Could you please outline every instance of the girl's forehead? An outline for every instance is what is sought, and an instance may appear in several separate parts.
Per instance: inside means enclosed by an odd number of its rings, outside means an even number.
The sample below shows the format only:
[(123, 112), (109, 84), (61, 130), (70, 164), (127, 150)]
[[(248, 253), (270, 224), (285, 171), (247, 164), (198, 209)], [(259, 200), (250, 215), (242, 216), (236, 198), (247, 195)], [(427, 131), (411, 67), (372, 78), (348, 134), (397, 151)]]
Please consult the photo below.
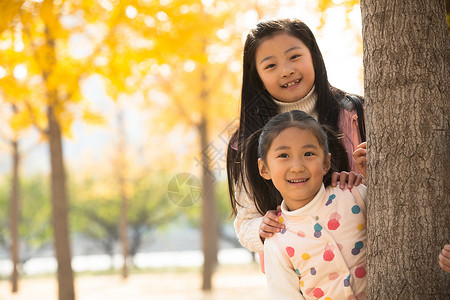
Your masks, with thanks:
[(292, 126), (282, 129), (284, 130), (279, 131), (277, 135), (273, 138), (272, 142), (272, 146), (275, 144), (314, 144), (319, 145), (318, 139), (312, 131), (306, 128), (300, 128), (296, 126)]
[(258, 48), (263, 44), (268, 41), (272, 41), (276, 39), (278, 40), (281, 38), (285, 38), (286, 40), (290, 40), (294, 42), (299, 42), (303, 44), (304, 44), (303, 40), (289, 32), (285, 31), (278, 31), (271, 34), (260, 39), (257, 48)]

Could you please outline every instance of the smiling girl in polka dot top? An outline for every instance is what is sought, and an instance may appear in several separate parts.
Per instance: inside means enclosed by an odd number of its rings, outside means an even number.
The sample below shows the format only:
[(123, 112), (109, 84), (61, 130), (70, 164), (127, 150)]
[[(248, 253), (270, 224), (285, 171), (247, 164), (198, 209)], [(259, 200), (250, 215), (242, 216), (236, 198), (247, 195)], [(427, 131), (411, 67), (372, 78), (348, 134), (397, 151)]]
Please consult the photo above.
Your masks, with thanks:
[(263, 129), (252, 135), (247, 144), (245, 156), (245, 169), (250, 170), (252, 164), (258, 164), (259, 174), (248, 172), (245, 187), (257, 207), (262, 210), (271, 209), (267, 204), (282, 201), (279, 219), (287, 228), (265, 241), (264, 248), (265, 271), (272, 299), (325, 299), (329, 300), (350, 299), (364, 299), (366, 284), (366, 212), (364, 200), (366, 192), (365, 186), (360, 185), (352, 189), (328, 186), (333, 168), (328, 147), (328, 138), (337, 138), (333, 132), (323, 127), (312, 117), (302, 111), (294, 110), (273, 117)]

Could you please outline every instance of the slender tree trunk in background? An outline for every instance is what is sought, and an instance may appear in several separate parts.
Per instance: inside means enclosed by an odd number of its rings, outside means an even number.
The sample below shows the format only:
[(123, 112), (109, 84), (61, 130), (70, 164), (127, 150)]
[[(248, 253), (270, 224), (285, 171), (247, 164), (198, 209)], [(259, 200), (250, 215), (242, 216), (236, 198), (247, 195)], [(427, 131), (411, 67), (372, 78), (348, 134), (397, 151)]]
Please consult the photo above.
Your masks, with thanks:
[(51, 176), (52, 214), (54, 237), (54, 243), (58, 268), (57, 272), (58, 278), (59, 300), (75, 300), (73, 272), (71, 264), (71, 254), (68, 215), (68, 201), (66, 185), (66, 177), (63, 159), (62, 138), (60, 126), (54, 114), (53, 108), (49, 105), (48, 110), (49, 138), (51, 167)]
[(13, 154), (12, 185), (11, 189), (10, 210), (10, 218), (11, 250), (11, 257), (13, 268), (11, 275), (11, 289), (12, 293), (17, 293), (19, 288), (18, 285), (19, 276), (18, 267), (20, 261), (19, 256), (19, 233), (18, 229), (20, 220), (20, 206), (19, 183), (19, 166), (20, 162), (19, 147), (17, 140), (12, 141)]
[[(203, 279), (202, 290), (208, 291), (212, 289), (212, 277), (217, 263), (218, 241), (218, 218), (215, 195), (215, 180), (214, 175), (211, 169), (211, 160), (208, 149), (209, 144), (208, 133), (207, 109), (209, 100), (208, 93), (205, 89), (203, 89), (200, 96), (202, 100), (203, 106), (202, 118), (198, 127), (200, 138), (200, 144), (202, 151), (201, 161), (202, 167), (202, 224), (202, 238), (204, 258), (203, 271)], [(201, 73), (202, 82), (206, 83), (206, 75), (203, 69)]]
[(450, 243), (450, 194), (449, 69), (449, 40), (445, 18), (445, 1), (427, 0), (393, 1), (389, 0), (361, 0), (363, 31), (364, 66), (367, 131), (368, 135), (368, 293), (370, 299), (450, 299), (450, 276), (439, 268), (438, 255), (445, 243)]
[(122, 252), (123, 259), (122, 272), (122, 278), (125, 279), (128, 277), (128, 263), (127, 265), (129, 255), (128, 222), (127, 213), (128, 215), (128, 198), (126, 190), (126, 180), (125, 171), (126, 167), (125, 138), (125, 131), (123, 117), (123, 112), (119, 111), (117, 119), (118, 119), (119, 140), (118, 149), (118, 158), (119, 162), (118, 166), (118, 174), (120, 193), (122, 201), (121, 203), (120, 218), (120, 236)]

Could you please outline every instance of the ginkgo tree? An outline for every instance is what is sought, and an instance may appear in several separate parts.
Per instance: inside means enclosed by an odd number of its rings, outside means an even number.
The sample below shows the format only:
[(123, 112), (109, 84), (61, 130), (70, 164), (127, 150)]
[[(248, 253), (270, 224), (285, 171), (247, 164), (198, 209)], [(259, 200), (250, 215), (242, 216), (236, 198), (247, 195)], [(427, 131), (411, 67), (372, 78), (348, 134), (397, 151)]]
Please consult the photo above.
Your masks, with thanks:
[[(219, 135), (230, 125), (237, 107), (231, 103), (238, 98), (238, 89), (239, 55), (234, 51), (238, 48), (235, 43), (240, 43), (240, 37), (233, 32), (235, 7), (238, 3), (220, 1), (216, 2), (194, 1), (187, 5), (185, 1), (170, 1), (157, 13), (151, 25), (158, 30), (155, 36), (146, 35), (146, 31), (142, 32), (144, 37), (154, 42), (155, 47), (147, 51), (148, 58), (138, 66), (143, 73), (152, 74), (141, 80), (142, 90), (150, 91), (145, 95), (151, 109), (158, 110), (159, 114), (152, 121), (154, 131), (167, 132), (178, 126), (186, 127), (186, 131), (195, 130), (198, 142), (195, 157), (200, 171), (191, 171), (200, 175), (202, 184), (202, 243), (204, 258), (202, 290), (210, 290), (212, 286), (211, 280), (217, 260), (219, 227), (217, 215), (216, 200), (214, 195), (215, 185), (215, 164), (225, 159), (223, 144), (221, 149), (214, 144), (214, 137)], [(164, 100), (152, 98), (156, 91), (165, 96)], [(137, 8), (138, 16), (141, 11)]]
[[(70, 240), (68, 220), (68, 199), (66, 185), (66, 176), (63, 155), (63, 135), (69, 136), (72, 122), (78, 117), (89, 119), (96, 115), (90, 112), (87, 105), (83, 102), (79, 92), (81, 83), (84, 77), (89, 71), (90, 60), (95, 55), (95, 51), (86, 57), (80, 57), (70, 51), (74, 36), (85, 28), (83, 22), (79, 20), (79, 13), (82, 8), (89, 9), (81, 5), (75, 6), (68, 2), (46, 1), (37, 2), (31, 1), (24, 1), (16, 15), (10, 18), (12, 24), (9, 30), (5, 30), (3, 34), (13, 33), (14, 37), (12, 45), (22, 45), (22, 47), (15, 47), (13, 51), (20, 52), (22, 60), (23, 77), (32, 93), (12, 100), (15, 104), (26, 107), (27, 113), (32, 120), (35, 126), (48, 141), (50, 152), (51, 180), (52, 215), (55, 251), (58, 267), (58, 277), (59, 299), (75, 299), (71, 259)], [(7, 90), (5, 99), (12, 99)]]
[(19, 266), (21, 260), (19, 251), (20, 247), (19, 227), (21, 216), (20, 175), (22, 158), (24, 154), (21, 144), (33, 123), (31, 116), (27, 107), (22, 99), (28, 99), (33, 97), (33, 91), (25, 80), (26, 72), (25, 64), (26, 60), (21, 54), (23, 46), (19, 39), (21, 32), (13, 29), (1, 35), (2, 49), (4, 54), (0, 58), (0, 118), (5, 121), (0, 125), (0, 140), (9, 146), (11, 161), (11, 180), (9, 210), (9, 227), (10, 251), (12, 263), (11, 284), (11, 289), (13, 293), (18, 292)]

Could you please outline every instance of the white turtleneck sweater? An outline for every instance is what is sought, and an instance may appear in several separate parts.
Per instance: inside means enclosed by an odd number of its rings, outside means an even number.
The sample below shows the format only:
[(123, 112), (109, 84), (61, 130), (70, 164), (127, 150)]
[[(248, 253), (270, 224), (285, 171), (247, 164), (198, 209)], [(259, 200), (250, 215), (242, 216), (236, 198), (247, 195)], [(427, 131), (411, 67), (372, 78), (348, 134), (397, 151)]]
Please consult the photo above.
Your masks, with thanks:
[(304, 97), (294, 102), (282, 102), (277, 100), (273, 98), (274, 102), (276, 103), (279, 108), (279, 113), (282, 113), (294, 110), (300, 110), (305, 112), (312, 116), (317, 120), (318, 120), (318, 115), (316, 109), (315, 111), (315, 107), (317, 100), (317, 94), (315, 91), (314, 86), (313, 86), (309, 93)]

